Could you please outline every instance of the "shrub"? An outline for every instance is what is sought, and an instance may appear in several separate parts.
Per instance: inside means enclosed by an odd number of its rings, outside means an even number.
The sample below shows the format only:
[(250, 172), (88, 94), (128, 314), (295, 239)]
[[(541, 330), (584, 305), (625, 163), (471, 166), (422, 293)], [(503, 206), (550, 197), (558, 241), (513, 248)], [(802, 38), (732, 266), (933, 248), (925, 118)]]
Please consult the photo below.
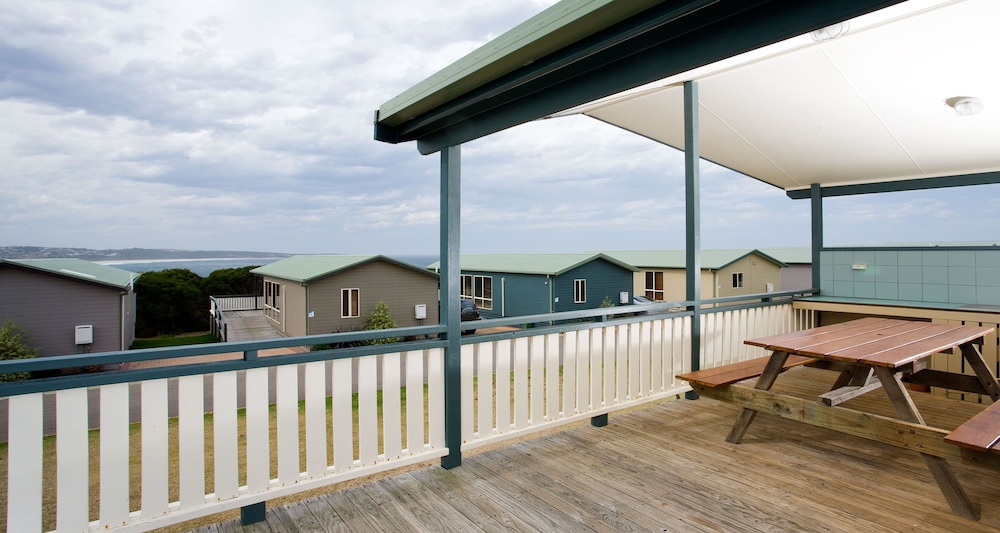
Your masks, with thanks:
[[(32, 358), (37, 357), (37, 349), (33, 348), (29, 345), (26, 331), (15, 323), (12, 319), (9, 319), (0, 329), (0, 360), (11, 360)], [(26, 372), (17, 372), (19, 373), (0, 374), (0, 382), (19, 381), (30, 377), (30, 373)]]
[[(390, 311), (387, 305), (384, 301), (380, 300), (373, 311), (366, 319), (363, 326), (364, 330), (377, 330), (390, 329), (398, 327), (397, 323), (393, 319)], [(393, 337), (389, 338), (374, 339), (370, 341), (370, 344), (386, 344), (398, 342), (398, 338)]]

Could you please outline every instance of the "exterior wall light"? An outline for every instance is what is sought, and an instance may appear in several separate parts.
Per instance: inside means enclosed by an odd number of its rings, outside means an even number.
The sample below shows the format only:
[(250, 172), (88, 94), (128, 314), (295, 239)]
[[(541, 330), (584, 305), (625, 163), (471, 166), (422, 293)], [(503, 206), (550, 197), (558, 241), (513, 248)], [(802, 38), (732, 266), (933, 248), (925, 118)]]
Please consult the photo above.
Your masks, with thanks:
[(953, 97), (946, 100), (946, 103), (953, 108), (958, 116), (966, 116), (978, 114), (982, 111), (984, 106), (982, 101), (978, 98), (974, 97), (961, 96), (959, 97)]
[(815, 41), (820, 42), (837, 38), (847, 33), (850, 28), (850, 24), (847, 20), (840, 23), (832, 25), (815, 30), (810, 33), (811, 38)]

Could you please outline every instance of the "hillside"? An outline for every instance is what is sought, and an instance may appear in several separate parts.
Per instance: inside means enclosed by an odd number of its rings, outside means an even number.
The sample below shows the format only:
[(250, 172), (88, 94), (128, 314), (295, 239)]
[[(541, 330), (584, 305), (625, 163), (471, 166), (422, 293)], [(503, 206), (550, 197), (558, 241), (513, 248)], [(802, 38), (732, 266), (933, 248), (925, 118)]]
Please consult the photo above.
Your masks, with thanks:
[(94, 250), (96, 249), (25, 246), (0, 246), (0, 259), (32, 259), (55, 258), (75, 258), (90, 261), (131, 260), (142, 260), (232, 258), (251, 258), (287, 257), (293, 254), (252, 251), (208, 251), (165, 249), (148, 249), (138, 248)]

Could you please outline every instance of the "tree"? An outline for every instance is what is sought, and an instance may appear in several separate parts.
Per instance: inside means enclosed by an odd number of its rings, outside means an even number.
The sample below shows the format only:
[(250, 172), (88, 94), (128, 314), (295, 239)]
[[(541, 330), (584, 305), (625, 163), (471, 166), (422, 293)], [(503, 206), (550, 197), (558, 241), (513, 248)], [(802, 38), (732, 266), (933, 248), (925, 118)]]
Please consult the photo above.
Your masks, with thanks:
[[(397, 323), (393, 319), (387, 304), (381, 300), (377, 304), (375, 309), (369, 314), (364, 323), (363, 329), (368, 330), (377, 330), (390, 329), (398, 327)], [(389, 338), (374, 339), (369, 342), (372, 344), (386, 344), (398, 342), (398, 338), (393, 337)]]
[[(29, 345), (27, 333), (24, 329), (16, 324), (12, 319), (8, 319), (6, 323), (0, 327), (0, 360), (11, 360), (33, 358), (38, 356), (37, 349), (33, 348)], [(30, 373), (26, 372), (17, 372), (19, 373), (0, 374), (0, 382), (19, 381), (30, 377)]]
[(257, 266), (244, 266), (246, 267), (220, 269), (212, 272), (202, 282), (202, 289), (208, 296), (234, 296), (255, 295), (263, 293), (257, 288), (258, 277), (249, 272)]
[(202, 289), (202, 279), (198, 274), (186, 269), (169, 269), (156, 272), (148, 272), (139, 277), (135, 284), (136, 298), (136, 334), (140, 337), (150, 337), (162, 334), (172, 334), (203, 331), (208, 330), (208, 297)]

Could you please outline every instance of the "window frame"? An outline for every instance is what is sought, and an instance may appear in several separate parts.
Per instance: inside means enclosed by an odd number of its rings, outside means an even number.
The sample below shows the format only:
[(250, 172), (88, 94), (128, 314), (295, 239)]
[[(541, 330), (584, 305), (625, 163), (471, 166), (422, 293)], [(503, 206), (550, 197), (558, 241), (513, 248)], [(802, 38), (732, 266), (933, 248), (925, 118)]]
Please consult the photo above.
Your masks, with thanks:
[(579, 304), (586, 303), (587, 299), (587, 280), (584, 278), (574, 279), (574, 303)]
[(744, 287), (744, 272), (733, 272), (732, 277), (732, 288), (736, 289)]
[[(341, 318), (360, 318), (360, 288), (341, 288)], [(352, 312), (353, 310), (354, 314), (346, 314)], [(351, 310), (352, 304), (354, 308)]]
[[(659, 270), (649, 270), (645, 272), (645, 280), (644, 295), (651, 300), (656, 301), (661, 301), (665, 300), (665, 271)], [(656, 288), (657, 276), (659, 279), (659, 288)], [(653, 283), (651, 287), (650, 285), (651, 274)]]
[(470, 299), (476, 304), (478, 308), (485, 310), (493, 310), (493, 293), (492, 284), (493, 276), (487, 275), (461, 274), (461, 297), (465, 299)]

